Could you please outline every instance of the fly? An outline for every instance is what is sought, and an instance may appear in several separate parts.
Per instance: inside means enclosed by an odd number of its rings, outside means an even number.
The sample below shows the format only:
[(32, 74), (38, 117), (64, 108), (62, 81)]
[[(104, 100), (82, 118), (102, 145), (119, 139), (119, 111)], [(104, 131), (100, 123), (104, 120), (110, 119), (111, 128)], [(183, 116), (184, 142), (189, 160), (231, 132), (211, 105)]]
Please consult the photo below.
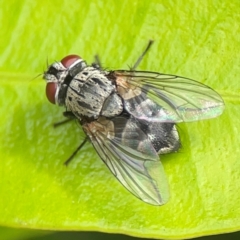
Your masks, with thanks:
[(193, 80), (179, 76), (147, 71), (135, 71), (138, 65), (154, 41), (149, 41), (149, 44), (132, 69), (128, 70), (121, 70), (107, 71), (101, 68), (99, 62), (88, 65), (79, 55), (70, 55), (57, 62), (53, 63), (43, 75), (47, 83), (46, 88), (46, 94), (49, 101), (54, 104), (65, 107), (64, 116), (77, 119), (86, 134), (86, 138), (74, 154), (82, 147), (85, 142), (89, 139), (99, 156), (122, 185), (138, 198), (147, 203), (154, 205), (161, 205), (167, 202), (169, 198), (168, 183), (165, 176), (162, 164), (159, 159), (159, 154), (175, 152), (179, 149), (180, 145), (179, 135), (175, 125), (176, 123), (202, 120), (216, 117), (224, 111), (224, 102), (220, 95), (208, 86)]

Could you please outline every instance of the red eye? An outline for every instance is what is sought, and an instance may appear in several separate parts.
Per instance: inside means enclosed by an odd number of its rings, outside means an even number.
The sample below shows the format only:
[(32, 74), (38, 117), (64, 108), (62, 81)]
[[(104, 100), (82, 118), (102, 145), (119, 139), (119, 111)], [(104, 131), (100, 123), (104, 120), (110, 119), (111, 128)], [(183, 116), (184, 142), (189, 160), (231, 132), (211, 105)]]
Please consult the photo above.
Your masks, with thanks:
[(62, 65), (67, 68), (68, 68), (74, 63), (78, 60), (82, 58), (81, 57), (77, 55), (69, 55), (65, 57), (61, 60)]
[(57, 83), (53, 82), (49, 82), (48, 84), (47, 82), (46, 89), (46, 95), (48, 99), (51, 103), (55, 104), (55, 95), (57, 88)]

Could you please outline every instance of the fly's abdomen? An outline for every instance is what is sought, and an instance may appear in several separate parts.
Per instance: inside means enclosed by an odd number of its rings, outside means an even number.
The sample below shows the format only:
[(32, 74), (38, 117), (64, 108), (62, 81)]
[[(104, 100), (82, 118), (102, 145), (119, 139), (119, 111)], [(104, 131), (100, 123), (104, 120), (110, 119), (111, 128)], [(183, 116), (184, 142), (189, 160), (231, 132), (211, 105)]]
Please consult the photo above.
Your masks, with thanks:
[[(90, 67), (86, 67), (83, 71), (76, 75), (69, 85), (67, 92), (66, 97), (65, 103), (68, 110), (72, 111), (75, 116), (79, 117), (83, 116), (96, 119), (100, 116), (105, 116), (109, 117), (114, 116), (122, 112), (122, 102), (119, 96), (115, 92), (115, 85), (108, 79), (105, 76), (100, 70)], [(105, 102), (108, 102), (108, 99), (112, 99), (111, 104), (106, 108)], [(114, 111), (111, 110), (114, 109)]]

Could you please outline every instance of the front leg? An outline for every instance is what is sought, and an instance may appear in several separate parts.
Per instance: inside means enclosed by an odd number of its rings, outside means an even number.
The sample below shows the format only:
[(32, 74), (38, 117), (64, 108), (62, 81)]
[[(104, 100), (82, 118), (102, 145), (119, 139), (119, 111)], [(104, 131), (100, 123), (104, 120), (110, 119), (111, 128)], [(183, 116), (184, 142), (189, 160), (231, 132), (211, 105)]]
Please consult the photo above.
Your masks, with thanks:
[(70, 119), (76, 119), (76, 116), (70, 111), (65, 111), (64, 113), (63, 111), (63, 116)]
[(69, 111), (65, 111), (64, 113), (63, 111), (63, 116), (67, 118), (67, 119), (64, 120), (53, 124), (54, 128), (55, 128), (61, 125), (69, 122), (75, 119), (76, 119), (76, 117), (73, 113)]

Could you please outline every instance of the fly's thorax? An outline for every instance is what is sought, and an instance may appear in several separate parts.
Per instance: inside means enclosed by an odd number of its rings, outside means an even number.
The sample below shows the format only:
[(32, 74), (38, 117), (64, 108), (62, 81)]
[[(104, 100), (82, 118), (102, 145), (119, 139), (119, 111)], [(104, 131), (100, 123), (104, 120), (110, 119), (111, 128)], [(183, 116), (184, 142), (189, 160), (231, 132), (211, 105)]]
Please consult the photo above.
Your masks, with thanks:
[(72, 112), (77, 118), (86, 117), (96, 119), (100, 116), (104, 116), (109, 117), (119, 115), (122, 111), (122, 103), (121, 98), (117, 95), (115, 86), (113, 82), (106, 77), (106, 72), (102, 71), (99, 69), (92, 67), (86, 67), (73, 78), (68, 87), (66, 94), (65, 103), (67, 110)]

